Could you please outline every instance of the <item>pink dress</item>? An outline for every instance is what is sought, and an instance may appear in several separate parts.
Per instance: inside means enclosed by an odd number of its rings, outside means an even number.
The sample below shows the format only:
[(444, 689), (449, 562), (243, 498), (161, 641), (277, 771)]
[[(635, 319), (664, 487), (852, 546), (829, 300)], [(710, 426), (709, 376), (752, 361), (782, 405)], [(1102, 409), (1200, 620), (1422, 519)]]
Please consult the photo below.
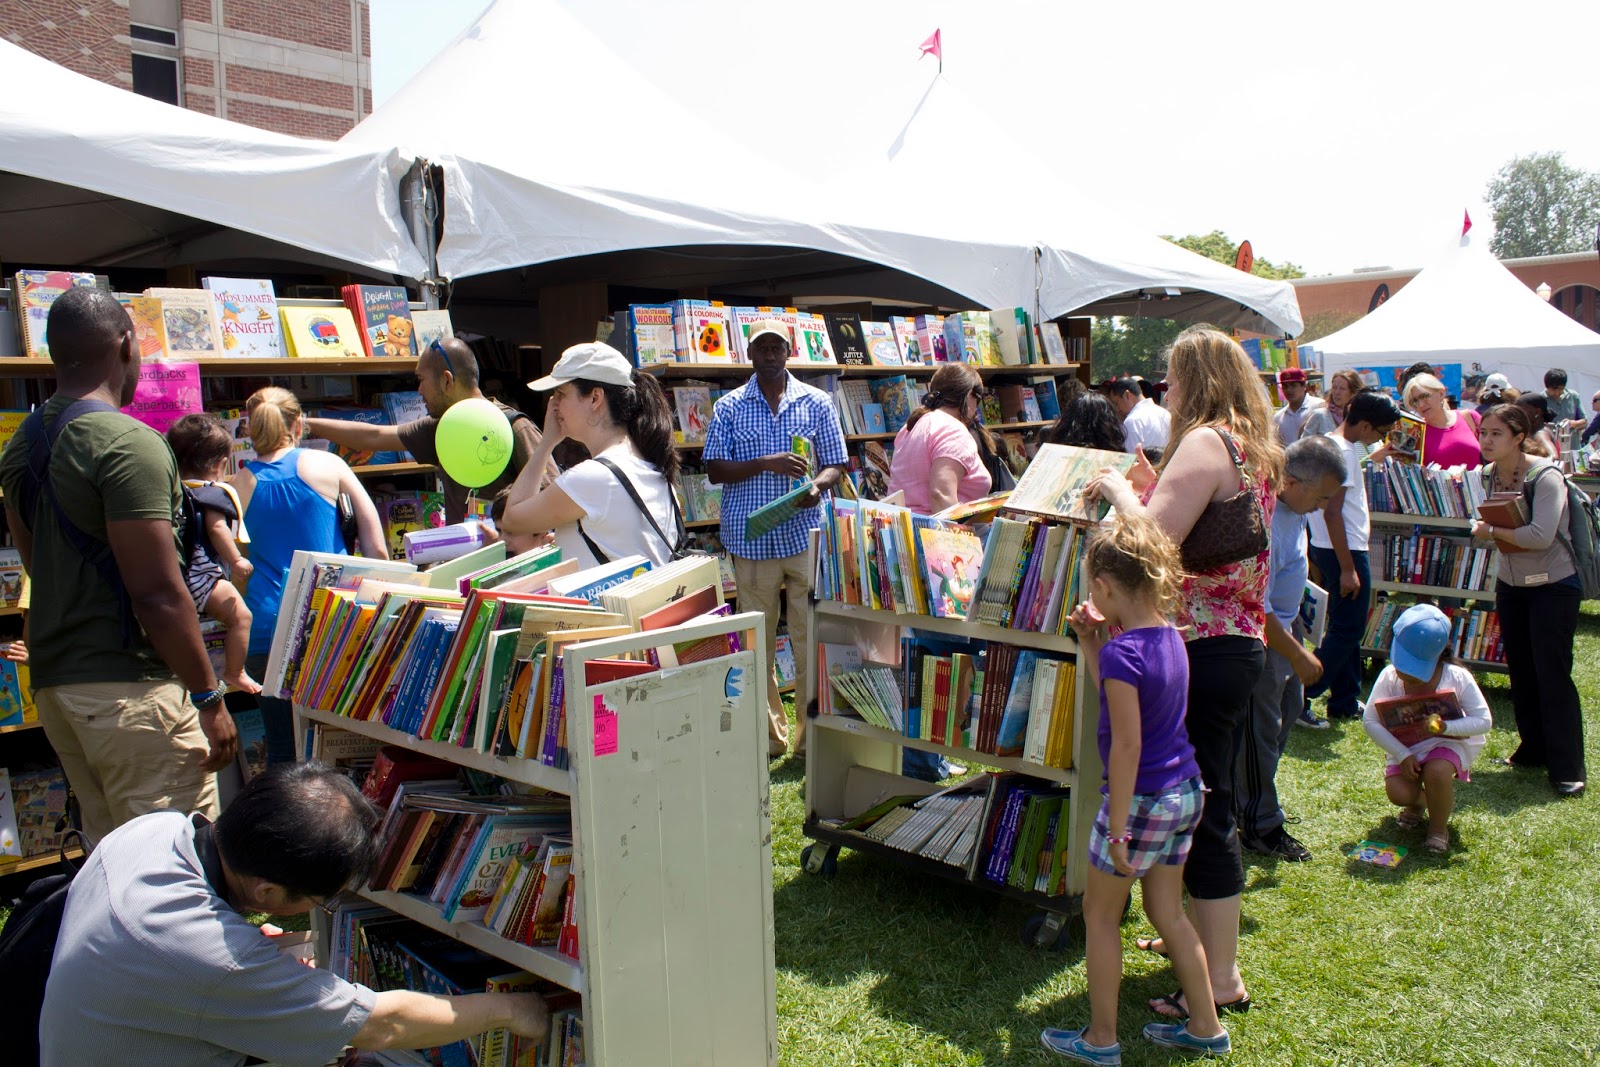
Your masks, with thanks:
[(1473, 469), (1482, 463), (1478, 432), (1479, 414), (1474, 411), (1463, 411), (1457, 410), (1454, 424), (1447, 429), (1438, 429), (1429, 424), (1425, 427), (1422, 461), (1428, 464), (1436, 464), (1443, 469), (1461, 465)]
[[(1209, 571), (1187, 576), (1182, 585), (1182, 594), (1174, 622), (1183, 632), (1185, 641), (1228, 635), (1246, 636), (1264, 641), (1264, 623), (1270, 563), (1270, 546), (1253, 557)], [(1276, 501), (1269, 478), (1250, 472), (1242, 442), (1234, 441), (1246, 463), (1246, 477), (1252, 479), (1252, 487), (1262, 508), (1265, 522), (1270, 529)], [(1142, 497), (1147, 505), (1157, 486), (1151, 485)]]
[(902, 427), (895, 439), (888, 489), (890, 493), (903, 490), (906, 507), (915, 512), (927, 514), (929, 510), (929, 473), (933, 459), (944, 458), (954, 460), (964, 471), (957, 485), (957, 502), (965, 503), (982, 497), (990, 491), (991, 477), (983, 464), (972, 432), (955, 417), (942, 410), (935, 409), (926, 413), (912, 426)]

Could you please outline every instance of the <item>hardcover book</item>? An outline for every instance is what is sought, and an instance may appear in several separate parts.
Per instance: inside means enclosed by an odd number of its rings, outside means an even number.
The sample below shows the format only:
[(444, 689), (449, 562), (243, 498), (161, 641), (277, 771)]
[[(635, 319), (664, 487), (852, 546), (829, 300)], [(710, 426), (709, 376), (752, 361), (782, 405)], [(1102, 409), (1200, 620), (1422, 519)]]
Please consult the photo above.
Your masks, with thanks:
[(285, 306), (279, 309), (284, 331), (286, 355), (295, 358), (361, 358), (365, 355), (360, 333), (350, 311), (345, 308), (318, 307), (314, 308)]
[(1038, 324), (1040, 346), (1045, 357), (1044, 362), (1053, 365), (1067, 365), (1070, 361), (1058, 324), (1052, 321), (1043, 321)]
[(1034, 362), (1029, 342), (1031, 337), (1028, 315), (1025, 309), (1017, 307), (992, 310), (989, 314), (989, 323), (999, 363), (1003, 365), (1022, 365)]
[[(905, 426), (915, 405), (909, 380), (905, 375), (893, 375), (872, 381), (870, 387), (873, 401), (882, 407), (884, 428), (882, 432), (896, 433)], [(867, 430), (862, 432), (880, 432)]]
[(719, 303), (700, 301), (677, 301), (674, 306), (675, 330), (687, 347), (678, 351), (679, 361), (699, 363), (732, 363), (732, 352), (729, 341), (730, 318), (728, 309)]
[(218, 310), (224, 355), (253, 358), (281, 358), (283, 354), (280, 337), (278, 307), (272, 282), (266, 279), (241, 279), (209, 277), (202, 280), (202, 287), (213, 294)]
[(160, 300), (169, 353), (173, 359), (215, 358), (225, 356), (216, 303), (211, 293), (202, 289), (150, 288), (143, 294)]
[(141, 357), (146, 360), (163, 360), (169, 357), (165, 328), (162, 318), (160, 301), (153, 298), (142, 296), (119, 298), (134, 325), (135, 336), (140, 348)]
[(921, 315), (914, 318), (914, 336), (920, 357), (919, 362), (926, 364), (941, 364), (949, 361), (946, 348), (944, 317), (939, 315)]
[(868, 365), (869, 361), (861, 320), (854, 313), (826, 313), (824, 318), (835, 355), (840, 365)]
[(1460, 719), (1464, 716), (1455, 690), (1445, 690), (1407, 695), (1373, 702), (1372, 706), (1380, 724), (1402, 744), (1411, 747), (1441, 734), (1447, 721)]
[(917, 531), (926, 572), (930, 605), (934, 616), (944, 618), (966, 618), (972, 602), (976, 582), (984, 557), (984, 545), (977, 536), (964, 528), (944, 529), (923, 528)]
[(1477, 513), (1479, 518), (1490, 525), (1499, 528), (1515, 528), (1527, 525), (1530, 520), (1524, 495), (1520, 492), (1496, 493), (1477, 506)]
[(801, 312), (796, 314), (796, 325), (795, 346), (790, 362), (834, 364), (838, 361), (829, 336), (826, 322), (821, 315)]
[(659, 363), (671, 363), (677, 360), (673, 335), (673, 308), (671, 304), (631, 304), (628, 311), (632, 350), (630, 354), (636, 366), (647, 367)]
[(416, 350), (419, 355), (436, 342), (446, 338), (455, 336), (449, 311), (444, 309), (424, 309), (411, 312)]
[(344, 303), (354, 317), (361, 336), (363, 349), (369, 358), (415, 358), (417, 353), (407, 291), (403, 288), (393, 286), (349, 285), (342, 289)]
[(674, 386), (672, 391), (676, 407), (681, 437), (679, 444), (698, 444), (704, 442), (711, 419), (713, 405), (710, 386), (686, 386)]
[(887, 322), (863, 321), (861, 324), (864, 342), (870, 362), (877, 365), (896, 366), (904, 363), (899, 339), (892, 324)]
[(917, 366), (931, 361), (921, 353), (917, 339), (915, 320), (911, 317), (891, 316), (889, 322), (899, 346), (899, 350), (904, 364)]

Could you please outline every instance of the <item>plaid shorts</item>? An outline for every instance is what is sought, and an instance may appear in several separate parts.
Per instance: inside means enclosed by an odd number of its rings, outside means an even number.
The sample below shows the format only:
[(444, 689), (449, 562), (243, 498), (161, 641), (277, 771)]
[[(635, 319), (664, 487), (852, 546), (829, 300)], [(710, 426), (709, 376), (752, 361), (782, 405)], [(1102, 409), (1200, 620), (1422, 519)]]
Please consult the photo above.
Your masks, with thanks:
[[(1164, 792), (1133, 795), (1128, 826), (1128, 858), (1136, 878), (1141, 877), (1157, 864), (1180, 866), (1186, 861), (1194, 831), (1200, 820), (1206, 791), (1199, 776), (1194, 776)], [(1091, 832), (1089, 854), (1090, 863), (1099, 871), (1120, 876), (1109, 854), (1108, 805), (1108, 799), (1102, 801)]]

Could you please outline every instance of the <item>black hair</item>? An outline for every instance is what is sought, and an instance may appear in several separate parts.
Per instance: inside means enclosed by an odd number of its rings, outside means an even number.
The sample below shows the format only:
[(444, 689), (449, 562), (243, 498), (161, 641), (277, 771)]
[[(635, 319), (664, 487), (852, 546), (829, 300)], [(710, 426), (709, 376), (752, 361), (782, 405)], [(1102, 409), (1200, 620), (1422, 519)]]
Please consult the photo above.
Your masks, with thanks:
[(1534, 432), (1539, 432), (1550, 420), (1549, 398), (1541, 393), (1531, 392), (1518, 395), (1513, 403), (1517, 405), (1530, 409), (1534, 417)]
[(1153, 467), (1159, 466), (1165, 455), (1165, 446), (1142, 446), (1147, 461)]
[(1118, 377), (1110, 380), (1106, 385), (1106, 392), (1111, 395), (1118, 395), (1130, 392), (1136, 392), (1143, 396), (1143, 391), (1140, 382), (1131, 377)]
[(1380, 391), (1367, 390), (1358, 394), (1350, 401), (1345, 413), (1345, 424), (1352, 425), (1363, 422), (1370, 424), (1374, 429), (1385, 430), (1399, 421), (1400, 413), (1392, 398)]
[(1100, 393), (1086, 392), (1071, 401), (1063, 410), (1057, 422), (1050, 430), (1046, 439), (1048, 443), (1080, 446), (1111, 451), (1123, 451), (1125, 447), (1124, 429), (1120, 418), (1108, 399)]
[(612, 421), (626, 428), (634, 448), (645, 461), (655, 466), (671, 484), (676, 481), (680, 461), (673, 432), (671, 407), (668, 403), (663, 389), (654, 375), (635, 369), (632, 373), (632, 385), (624, 387), (587, 379), (577, 379), (571, 384), (580, 395), (587, 396), (597, 389), (604, 392)]
[(433, 351), (434, 345), (430, 344), (421, 354), (429, 356), (440, 371), (449, 370), (456, 382), (468, 390), (478, 388), (480, 381), (480, 369), (474, 352), (468, 344), (458, 338), (441, 338), (436, 343), (448, 358), (441, 359), (439, 353)]
[(184, 416), (167, 429), (166, 437), (177, 461), (180, 477), (199, 479), (208, 478), (218, 463), (227, 459), (232, 453), (233, 438), (216, 417), (208, 413), (193, 413)]
[(1435, 370), (1433, 365), (1424, 361), (1419, 361), (1406, 368), (1398, 377), (1398, 392), (1403, 398), (1406, 386), (1410, 379), (1420, 374), (1434, 374)]
[(377, 858), (379, 846), (375, 833), (379, 815), (346, 775), (315, 762), (273, 764), (250, 781), (215, 822), (215, 839), (222, 858), (234, 872), (272, 882), (301, 898), (325, 899), (365, 880)]
[(52, 303), (48, 313), (46, 329), (52, 358), (56, 364), (91, 364), (108, 354), (124, 334), (131, 333), (134, 328), (126, 309), (109, 293), (94, 287), (79, 286), (70, 288)]
[(1546, 371), (1543, 378), (1545, 388), (1565, 388), (1568, 383), (1568, 376), (1566, 370), (1559, 368), (1553, 368)]

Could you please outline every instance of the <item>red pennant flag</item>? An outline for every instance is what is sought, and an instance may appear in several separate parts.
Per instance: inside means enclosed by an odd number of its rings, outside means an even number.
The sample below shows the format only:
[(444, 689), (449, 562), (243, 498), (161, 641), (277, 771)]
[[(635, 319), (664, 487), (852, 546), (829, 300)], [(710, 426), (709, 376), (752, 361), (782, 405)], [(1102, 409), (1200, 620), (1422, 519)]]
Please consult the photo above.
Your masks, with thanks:
[(1465, 237), (1472, 227), (1472, 221), (1470, 218), (1470, 214), (1464, 210), (1464, 220), (1462, 232), (1462, 236)]
[(937, 29), (919, 46), (920, 50), (919, 59), (928, 54), (932, 54), (939, 60), (942, 68), (942, 53), (941, 30)]

